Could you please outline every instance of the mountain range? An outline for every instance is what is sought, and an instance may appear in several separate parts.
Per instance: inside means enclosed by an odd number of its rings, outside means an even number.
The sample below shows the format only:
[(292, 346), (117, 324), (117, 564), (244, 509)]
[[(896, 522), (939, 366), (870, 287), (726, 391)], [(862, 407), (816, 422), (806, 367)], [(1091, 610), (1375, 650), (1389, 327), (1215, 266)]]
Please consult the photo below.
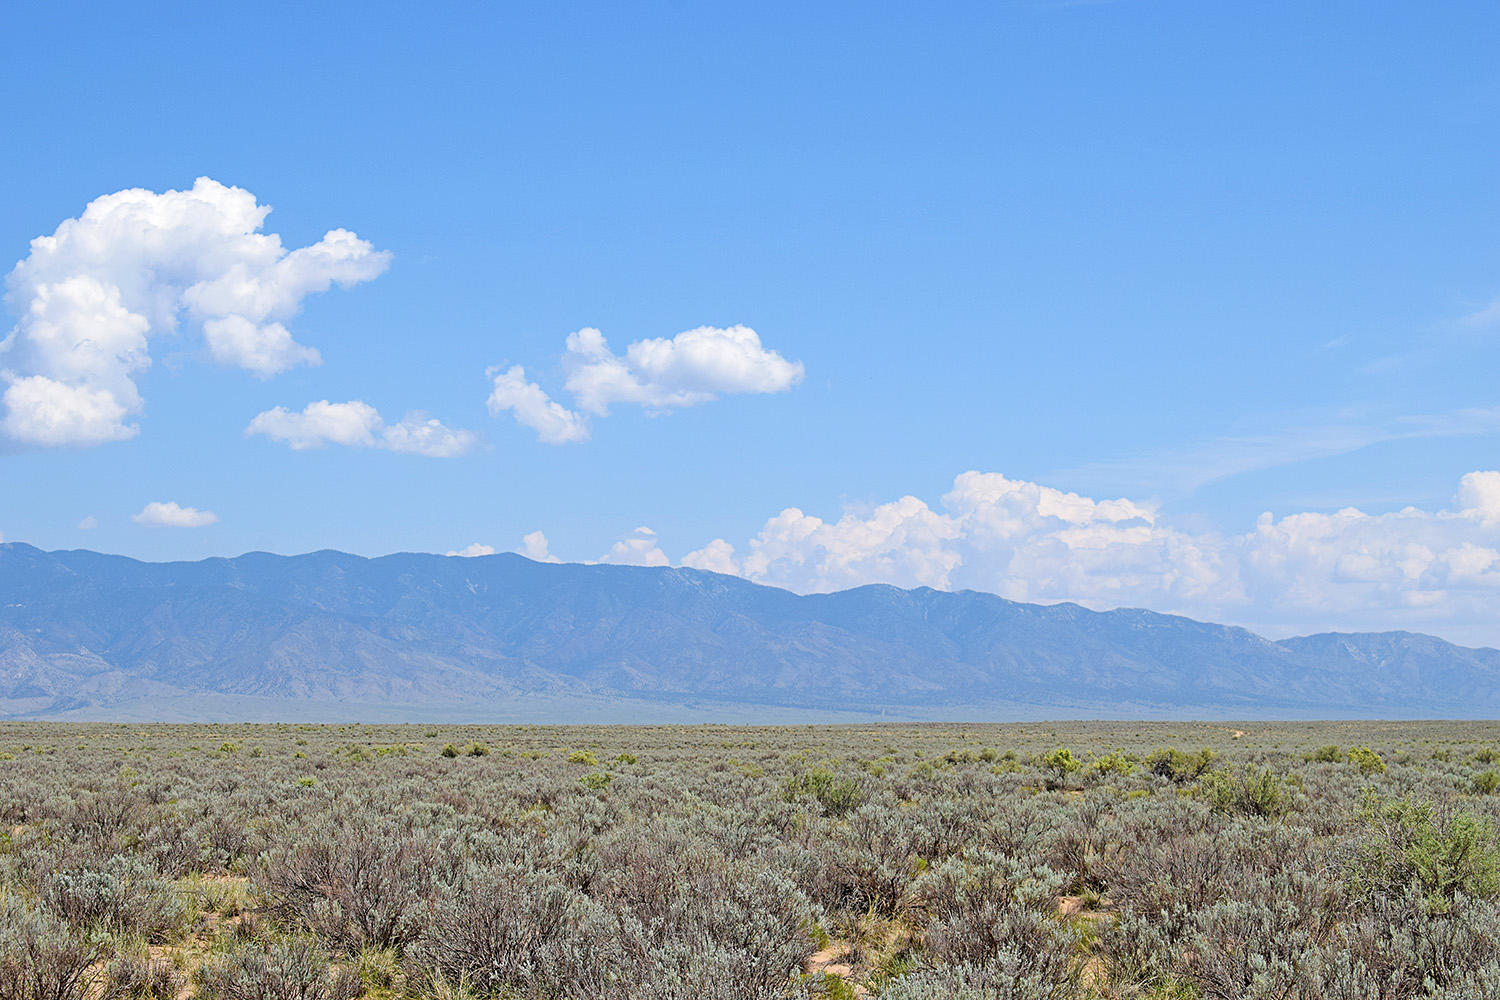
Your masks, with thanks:
[(1500, 650), (1463, 648), (1430, 636), (1401, 632), (1318, 635), (1273, 641), (1246, 630), (1136, 609), (1097, 612), (1073, 604), (1033, 605), (976, 592), (870, 586), (809, 596), (693, 569), (538, 563), (512, 553), (470, 558), (411, 553), (369, 559), (329, 550), (289, 557), (261, 553), (184, 563), (149, 563), (82, 550), (47, 552), (22, 543), (0, 543), (0, 717), (196, 721), (823, 721), (872, 719), (1493, 717), (1500, 714)]

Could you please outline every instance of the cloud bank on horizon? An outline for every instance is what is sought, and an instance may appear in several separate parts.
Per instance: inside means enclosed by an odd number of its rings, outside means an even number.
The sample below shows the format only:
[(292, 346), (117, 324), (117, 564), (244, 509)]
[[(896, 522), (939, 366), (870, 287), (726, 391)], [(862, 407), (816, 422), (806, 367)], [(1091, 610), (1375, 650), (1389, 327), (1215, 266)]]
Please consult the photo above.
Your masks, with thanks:
[[(1500, 586), (1500, 470), (1464, 474), (1451, 508), (1433, 511), (1412, 508), (1372, 515), (1351, 507), (1331, 513), (1262, 514), (1251, 531), (1235, 534), (1192, 532), (1168, 524), (1152, 506), (1127, 499), (1097, 499), (993, 473), (970, 471), (959, 475), (936, 508), (910, 495), (829, 522), (793, 506), (775, 515), (741, 549), (720, 537), (683, 556), (675, 565), (734, 575), (804, 593), (835, 591), (867, 584), (978, 590), (1036, 604), (1073, 601), (1098, 609), (1137, 606), (1280, 631), (1337, 621), (1354, 628), (1481, 628), (1492, 624)], [(639, 527), (596, 561), (661, 567), (673, 564), (650, 527)], [(521, 551), (534, 558), (536, 532)]]

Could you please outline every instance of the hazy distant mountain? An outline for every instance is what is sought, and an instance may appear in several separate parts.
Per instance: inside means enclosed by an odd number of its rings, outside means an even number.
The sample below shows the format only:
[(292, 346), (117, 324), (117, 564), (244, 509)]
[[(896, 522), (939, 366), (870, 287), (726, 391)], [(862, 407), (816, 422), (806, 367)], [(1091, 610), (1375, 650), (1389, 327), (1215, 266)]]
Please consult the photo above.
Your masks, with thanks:
[(1401, 632), (1321, 635), (1274, 642), (1244, 630), (1139, 610), (1093, 612), (1075, 605), (1033, 606), (978, 593), (870, 586), (828, 595), (803, 596), (726, 576), (687, 569), (541, 564), (513, 554), (466, 558), (404, 553), (370, 560), (328, 550), (289, 558), (260, 553), (191, 563), (153, 564), (86, 551), (48, 552), (14, 542), (0, 545), (0, 715), (67, 718), (510, 719), (617, 721), (861, 717), (1001, 718), (1083, 716), (1500, 716), (1500, 650), (1462, 648), (1431, 637)]

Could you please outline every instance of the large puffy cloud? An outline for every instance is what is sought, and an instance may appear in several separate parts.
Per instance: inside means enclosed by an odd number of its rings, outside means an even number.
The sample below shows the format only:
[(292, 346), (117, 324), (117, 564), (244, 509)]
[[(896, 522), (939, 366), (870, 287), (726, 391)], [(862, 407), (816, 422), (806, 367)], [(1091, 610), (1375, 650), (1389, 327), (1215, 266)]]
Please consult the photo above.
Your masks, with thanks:
[(747, 577), (803, 591), (826, 591), (875, 582), (944, 589), (962, 587), (992, 591), (1017, 600), (1079, 600), (1097, 604), (1128, 603), (1148, 591), (1156, 598), (1192, 595), (1226, 582), (1225, 566), (1206, 541), (1159, 525), (1152, 508), (1123, 499), (1101, 501), (992, 473), (968, 472), (958, 476), (938, 511), (913, 495), (863, 511), (850, 511), (831, 523), (792, 507), (769, 519), (750, 545), (741, 565)]
[(308, 404), (301, 412), (276, 407), (255, 416), (245, 430), (247, 436), (261, 435), (285, 443), (294, 450), (312, 450), (335, 444), (351, 447), (376, 448), (395, 452), (436, 457), (455, 457), (471, 451), (479, 440), (471, 431), (450, 428), (421, 412), (410, 412), (397, 424), (387, 424), (374, 407), (359, 400), (337, 403), (322, 400)]
[(133, 188), (94, 199), (78, 218), (65, 220), (50, 236), (37, 237), (7, 278), (6, 304), (19, 322), (0, 345), (0, 378), (6, 386), (0, 405), (0, 433), (27, 444), (88, 446), (131, 438), (140, 430), (132, 420), (144, 407), (134, 379), (151, 364), (149, 339), (176, 332), (183, 321), (200, 333), (213, 360), (267, 377), (299, 364), (319, 364), (319, 352), (295, 341), (286, 326), (308, 295), (369, 280), (386, 270), (390, 257), (346, 230), (333, 229), (314, 245), (288, 251), (277, 235), (259, 232), (270, 210), (249, 192), (200, 177), (190, 190), (159, 193)]
[(962, 558), (953, 547), (959, 529), (952, 519), (935, 512), (915, 497), (907, 496), (864, 513), (848, 512), (838, 522), (828, 522), (791, 507), (770, 519), (750, 545), (743, 562), (744, 575), (805, 591), (835, 590), (879, 580), (905, 586), (945, 587)]
[(1476, 471), (1462, 477), (1457, 498), (1464, 515), (1477, 520), (1487, 526), (1500, 524), (1500, 471)]
[(1146, 603), (1179, 607), (1211, 594), (1221, 600), (1237, 601), (1238, 585), (1234, 565), (1216, 538), (1186, 533), (1161, 523), (1152, 507), (1125, 499), (1099, 500), (992, 473), (967, 472), (959, 476), (942, 501), (956, 533), (952, 550), (960, 557), (952, 575), (957, 585), (991, 590), (1016, 600), (1076, 600), (1095, 605)]
[(1493, 490), (1500, 474), (1480, 471), (1463, 477), (1453, 509), (1431, 512), (1411, 507), (1384, 514), (1368, 514), (1352, 507), (1333, 513), (1298, 513), (1278, 520), (1264, 513), (1253, 532), (1238, 541), (1246, 587), (1253, 607), (1273, 609), (1294, 622), (1314, 618), (1348, 618), (1373, 628), (1391, 622), (1419, 628), (1443, 628), (1451, 624), (1474, 627), (1494, 622), (1500, 609), (1500, 508)]
[(0, 400), (4, 412), (0, 419), (0, 433), (19, 441), (42, 446), (93, 445), (132, 438), (140, 431), (138, 425), (126, 422), (126, 417), (141, 408), (133, 383), (129, 387), (126, 400), (106, 389), (64, 383), (46, 376), (13, 377)]
[(589, 437), (588, 415), (605, 417), (614, 404), (635, 404), (654, 414), (707, 403), (723, 395), (779, 393), (798, 385), (804, 375), (804, 365), (763, 346), (757, 332), (738, 324), (729, 328), (699, 327), (668, 338), (649, 338), (630, 343), (622, 356), (613, 353), (600, 330), (586, 327), (568, 335), (563, 360), (566, 387), (577, 409), (570, 409), (552, 399), (538, 384), (528, 381), (522, 366), (490, 370), (494, 387), (487, 403), (492, 414), (510, 411), (518, 422), (536, 431), (544, 443), (559, 444), (585, 440)]

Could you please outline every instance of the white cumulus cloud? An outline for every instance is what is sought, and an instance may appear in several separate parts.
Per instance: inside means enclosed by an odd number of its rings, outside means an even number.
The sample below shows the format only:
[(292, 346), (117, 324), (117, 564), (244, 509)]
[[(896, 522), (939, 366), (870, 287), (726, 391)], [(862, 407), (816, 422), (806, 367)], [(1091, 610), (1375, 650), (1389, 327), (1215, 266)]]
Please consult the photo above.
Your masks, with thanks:
[(136, 523), (149, 526), (174, 527), (203, 527), (216, 523), (219, 519), (215, 513), (189, 506), (182, 506), (175, 502), (148, 502), (143, 509), (132, 518)]
[(629, 536), (616, 542), (607, 553), (599, 559), (600, 563), (645, 566), (670, 566), (670, 561), (661, 549), (655, 532), (648, 527), (643, 526), (635, 529)]
[(589, 435), (588, 415), (605, 417), (614, 404), (636, 404), (653, 414), (706, 403), (724, 395), (779, 393), (796, 386), (804, 376), (804, 367), (763, 346), (758, 333), (749, 327), (738, 325), (726, 328), (699, 327), (668, 338), (649, 338), (630, 343), (622, 356), (613, 353), (600, 330), (589, 327), (568, 335), (562, 362), (567, 392), (573, 397), (575, 410), (556, 402), (539, 384), (527, 380), (523, 366), (490, 370), (493, 387), (488, 403), (492, 415), (510, 411), (517, 422), (536, 431), (543, 443), (560, 444), (586, 440)]
[[(1351, 508), (1262, 515), (1243, 531), (1206, 531), (1173, 524), (1152, 504), (1126, 498), (1096, 498), (994, 473), (971, 471), (959, 475), (935, 505), (910, 494), (882, 504), (848, 509), (830, 520), (791, 506), (772, 516), (740, 547), (720, 537), (681, 557), (676, 565), (742, 577), (804, 593), (830, 592), (873, 583), (995, 593), (1013, 600), (1047, 604), (1068, 601), (1096, 609), (1137, 607), (1248, 626), (1272, 635), (1328, 631), (1409, 629), (1434, 632), (1460, 642), (1500, 645), (1500, 471), (1474, 471), (1460, 478), (1452, 503), (1436, 510), (1411, 507), (1378, 514)], [(654, 530), (643, 525), (616, 541), (598, 563), (663, 567), (673, 564)], [(539, 530), (524, 536), (519, 552), (538, 561), (557, 562)]]
[(522, 546), (519, 552), (526, 557), (534, 561), (548, 563), (559, 563), (559, 559), (551, 554), (547, 537), (542, 531), (538, 530), (524, 535), (522, 539)]
[[(936, 507), (914, 496), (843, 513), (833, 521), (790, 507), (771, 517), (741, 551), (721, 537), (680, 559), (683, 566), (737, 575), (802, 592), (827, 592), (871, 583), (987, 591), (1016, 600), (1046, 603), (1073, 601), (1095, 608), (1140, 607), (1247, 625), (1277, 634), (1334, 629), (1413, 629), (1433, 631), (1465, 641), (1500, 643), (1500, 482), (1500, 471), (1478, 471), (1462, 476), (1452, 506), (1437, 511), (1413, 508), (1374, 514), (1355, 509), (1264, 516), (1241, 533), (1191, 530), (1169, 524), (1152, 505), (1125, 498), (1099, 499), (997, 474), (972, 471), (959, 475)], [(640, 529), (616, 544), (602, 561), (662, 566), (667, 560), (651, 531)]]
[(509, 409), (517, 422), (536, 431), (540, 440), (549, 444), (560, 444), (588, 440), (589, 428), (585, 417), (553, 401), (538, 384), (526, 380), (524, 368), (516, 364), (505, 371), (491, 370), (493, 388), (487, 402), (490, 413), (496, 416)]
[(475, 541), (462, 549), (446, 551), (446, 555), (450, 557), (463, 557), (468, 558), (493, 555), (496, 553), (496, 548)]
[(299, 412), (277, 407), (256, 415), (244, 431), (247, 436), (259, 435), (285, 443), (294, 450), (312, 450), (335, 444), (351, 447), (375, 448), (430, 457), (456, 457), (471, 451), (479, 441), (473, 432), (450, 428), (423, 413), (414, 411), (395, 424), (387, 424), (374, 407), (360, 400), (337, 403), (321, 400), (309, 404)]
[(92, 515), (88, 515), (79, 521), (77, 527), (80, 530), (92, 530), (97, 528), (99, 524), (98, 518)]
[(600, 330), (587, 327), (567, 336), (564, 365), (568, 372), (566, 385), (583, 410), (603, 416), (614, 403), (634, 403), (656, 411), (697, 405), (727, 394), (784, 392), (803, 380), (804, 368), (800, 362), (789, 362), (775, 351), (764, 348), (755, 330), (739, 325), (727, 328), (700, 327), (669, 338), (651, 338), (630, 343), (623, 356), (613, 354)]
[(1465, 515), (1489, 526), (1500, 524), (1500, 471), (1475, 471), (1462, 476), (1456, 499)]
[[(521, 547), (516, 551), (534, 561), (548, 563), (559, 563), (559, 559), (550, 553), (547, 537), (541, 530), (528, 533), (523, 536)], [(447, 551), (446, 556), (470, 557), (496, 555), (497, 549), (492, 546), (475, 541), (462, 549)]]
[(405, 415), (397, 424), (385, 426), (380, 432), (379, 447), (393, 452), (436, 457), (458, 457), (471, 451), (478, 444), (478, 437), (471, 431), (450, 428), (421, 411), (414, 411)]
[(309, 295), (374, 279), (388, 267), (390, 256), (345, 229), (333, 229), (314, 245), (287, 251), (278, 235), (260, 232), (270, 209), (249, 192), (200, 177), (189, 191), (128, 189), (94, 199), (78, 218), (64, 220), (51, 235), (36, 238), (8, 276), (5, 300), (18, 324), (0, 344), (0, 432), (19, 442), (43, 446), (86, 446), (127, 439), (139, 433), (134, 419), (145, 407), (134, 379), (151, 364), (150, 339), (175, 334), (183, 324), (201, 334), (210, 358), (266, 378), (296, 365), (320, 363), (318, 351), (295, 341), (286, 325)]
[(689, 553), (681, 559), (681, 565), (691, 568), (730, 575), (739, 575), (740, 569), (734, 558), (734, 546), (721, 538), (712, 541), (702, 548)]

